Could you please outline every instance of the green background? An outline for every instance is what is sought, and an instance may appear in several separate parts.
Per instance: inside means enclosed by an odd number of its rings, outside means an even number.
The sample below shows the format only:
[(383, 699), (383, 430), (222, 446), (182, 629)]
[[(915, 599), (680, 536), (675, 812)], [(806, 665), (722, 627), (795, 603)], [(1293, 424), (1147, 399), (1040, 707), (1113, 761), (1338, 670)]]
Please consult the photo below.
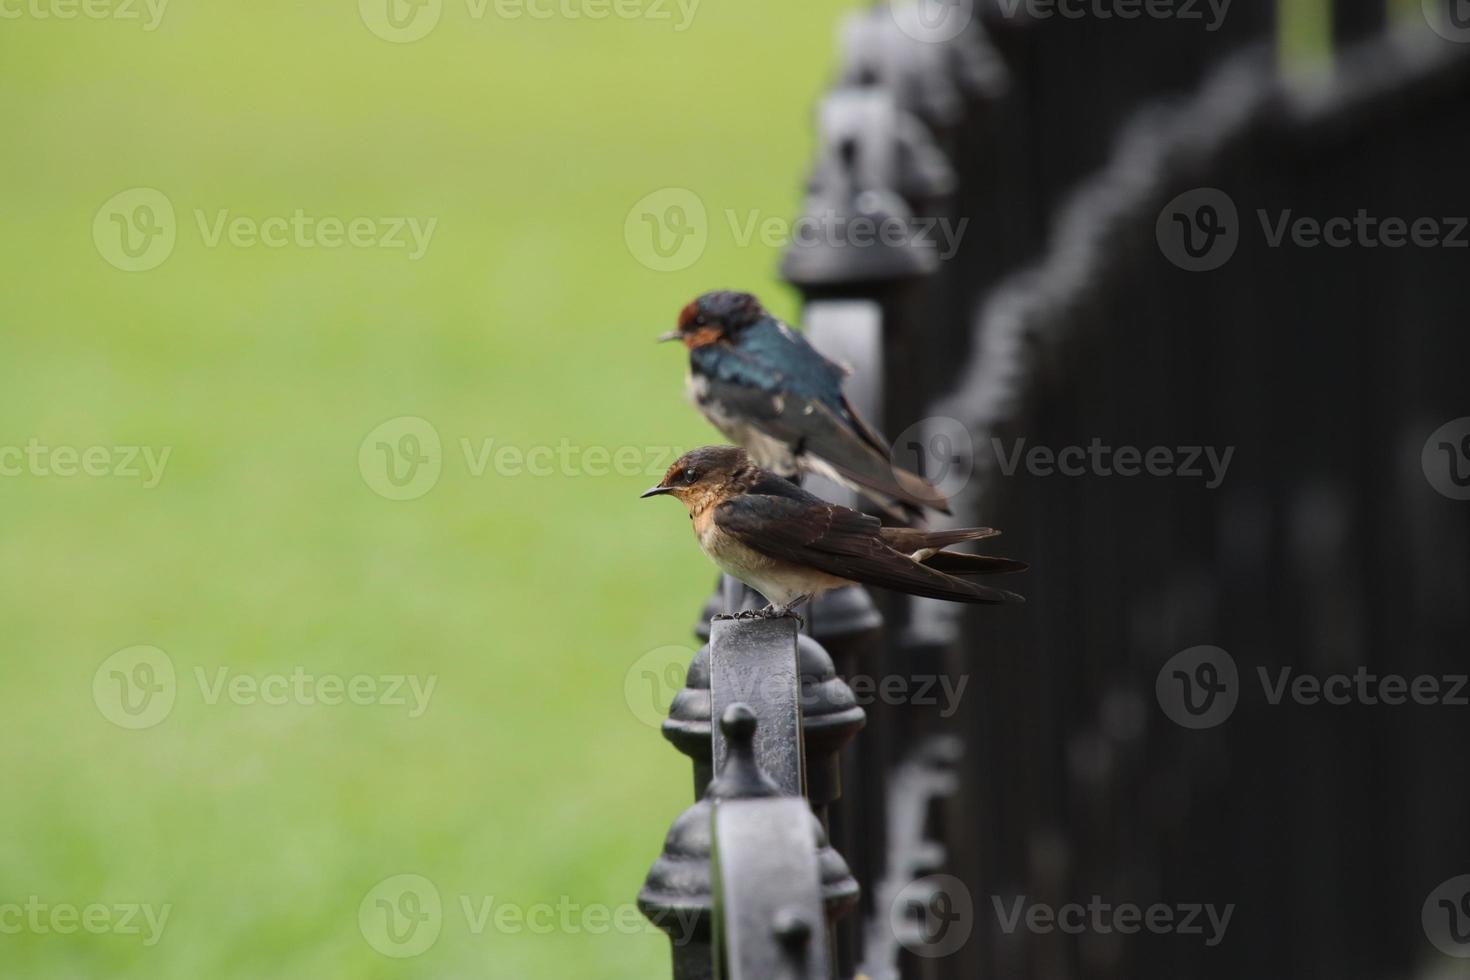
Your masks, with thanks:
[[(574, 930), (472, 930), (458, 903), (593, 909), (631, 903), (672, 819), (690, 802), (690, 767), (648, 723), (646, 668), (689, 656), (690, 626), (714, 579), (675, 503), (637, 500), (679, 448), (714, 440), (682, 398), (682, 352), (652, 343), (696, 292), (726, 285), (753, 289), (788, 316), (797, 306), (773, 274), (780, 250), (736, 240), (722, 211), (793, 217), (811, 152), (811, 105), (832, 72), (840, 1), (703, 0), (686, 31), (674, 21), (473, 18), (463, 0), (447, 0), (438, 27), (417, 43), (390, 43), (369, 32), (354, 2), (173, 3), (153, 33), (134, 20), (0, 20), (0, 273), (4, 282), (4, 355), (0, 365), (0, 445), (172, 447), (163, 480), (152, 490), (123, 475), (0, 477), (4, 682), (0, 686), (0, 902), (172, 904), (160, 942), (122, 935), (0, 934), (0, 974), (8, 978), (642, 977), (666, 973), (669, 949), (661, 933)], [(299, 207), (316, 216), (439, 219), (422, 260), (393, 249), (207, 246), (194, 217), (291, 215)], [(194, 676), (289, 674), (299, 667), (314, 675), (436, 675), (430, 706), (418, 719), (396, 706), (208, 703)], [(428, 877), (445, 903), (440, 939), (416, 959), (380, 956), (359, 932), (358, 905), (380, 879), (405, 872)], [(177, 669), (177, 701), (165, 721), (141, 731), (114, 726), (93, 703), (93, 675), (112, 652), (142, 643), (165, 650)], [(421, 499), (384, 500), (359, 472), (359, 444), (380, 422), (407, 414), (430, 420), (442, 438), (442, 477)], [(176, 209), (176, 248), (151, 272), (119, 272), (93, 246), (93, 216), (113, 195), (135, 186), (161, 190)], [(625, 217), (646, 194), (672, 185), (693, 190), (708, 208), (708, 247), (691, 267), (670, 273), (645, 268), (624, 240)], [(579, 457), (552, 476), (473, 474), (460, 441), (481, 447), (637, 447), (637, 472), (607, 475)]]
[[(794, 216), (811, 152), (811, 104), (832, 73), (836, 21), (849, 0), (702, 0), (685, 31), (674, 20), (472, 17), (464, 0), (447, 0), (436, 29), (415, 43), (391, 43), (370, 33), (353, 2), (169, 3), (156, 31), (135, 20), (45, 19), (23, 13), (0, 24), (0, 278), (4, 287), (0, 447), (146, 446), (172, 453), (156, 488), (123, 474), (66, 477), (30, 469), (0, 479), (3, 682), (0, 687), (0, 903), (171, 905), (160, 942), (117, 933), (0, 932), (0, 974), (42, 978), (645, 977), (666, 975), (667, 942), (650, 930), (604, 930), (602, 913), (623, 919), (670, 821), (689, 803), (689, 768), (652, 727), (691, 645), (688, 628), (713, 579), (676, 505), (635, 500), (679, 448), (713, 439), (682, 399), (682, 355), (651, 343), (696, 292), (721, 286), (755, 289), (782, 315), (796, 307), (773, 273), (780, 250), (737, 234), (751, 220)], [(401, 249), (209, 246), (195, 216), (289, 216), (299, 208), (316, 217), (437, 220), (427, 253), (415, 262)], [(292, 675), (414, 675), (437, 686), (420, 718), (401, 706), (208, 699), (195, 677)], [(359, 929), (359, 905), (385, 877), (424, 875), (444, 902), (439, 940), (414, 959), (382, 956)], [(177, 673), (176, 702), (159, 724), (135, 731), (114, 725), (93, 695), (93, 678), (112, 653), (139, 644), (165, 650)], [(136, 186), (160, 190), (175, 209), (177, 243), (152, 271), (120, 272), (94, 243), (93, 221), (112, 196)], [(442, 440), (440, 480), (417, 500), (385, 500), (358, 454), (369, 431), (401, 415), (428, 419)], [(706, 210), (707, 247), (688, 268), (660, 272), (640, 262), (638, 201), (670, 186), (690, 189)], [(627, 450), (638, 471), (615, 473), (579, 454), (547, 475), (472, 469), (463, 452), (492, 447)], [(461, 906), (552, 907), (554, 928), (473, 926)], [(1322, 5), (1295, 3), (1287, 52), (1319, 51)]]

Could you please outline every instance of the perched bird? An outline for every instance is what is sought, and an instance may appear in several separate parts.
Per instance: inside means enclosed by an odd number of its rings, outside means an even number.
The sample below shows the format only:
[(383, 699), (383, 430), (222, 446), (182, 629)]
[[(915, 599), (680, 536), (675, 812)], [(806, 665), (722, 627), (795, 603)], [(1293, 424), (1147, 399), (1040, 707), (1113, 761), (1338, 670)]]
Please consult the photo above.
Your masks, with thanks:
[(1026, 570), (1026, 564), (1015, 560), (943, 550), (949, 545), (989, 537), (999, 533), (989, 528), (933, 530), (883, 526), (879, 519), (817, 498), (784, 478), (754, 464), (745, 450), (730, 445), (696, 449), (676, 460), (659, 484), (641, 496), (672, 495), (685, 504), (701, 549), (722, 570), (761, 593), (771, 605), (762, 613), (780, 615), (827, 590), (854, 584), (873, 585), (920, 596), (972, 603), (1021, 602), (1021, 596), (972, 581), (975, 576)]
[(725, 437), (748, 450), (759, 465), (787, 478), (809, 470), (849, 487), (871, 499), (894, 517), (911, 520), (921, 517), (924, 508), (950, 513), (946, 496), (922, 478), (894, 464), (889, 444), (858, 415), (841, 390), (848, 372), (819, 353), (802, 336), (766, 311), (752, 294), (718, 290), (706, 293), (682, 308), (677, 329), (660, 336), (659, 341), (681, 340), (689, 351), (688, 393), (692, 402)]

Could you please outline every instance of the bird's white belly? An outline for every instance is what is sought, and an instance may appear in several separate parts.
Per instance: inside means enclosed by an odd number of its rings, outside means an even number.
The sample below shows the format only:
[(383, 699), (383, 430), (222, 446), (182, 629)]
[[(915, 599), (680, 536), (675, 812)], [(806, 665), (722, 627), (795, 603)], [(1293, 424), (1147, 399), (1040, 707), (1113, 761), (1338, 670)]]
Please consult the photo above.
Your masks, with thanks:
[(798, 471), (796, 460), (790, 448), (785, 442), (770, 436), (751, 425), (741, 417), (727, 411), (722, 403), (708, 394), (708, 381), (691, 373), (687, 376), (686, 392), (690, 401), (718, 431), (733, 443), (746, 449), (756, 464), (784, 476), (794, 476)]
[(800, 596), (813, 596), (851, 583), (831, 575), (761, 554), (720, 530), (710, 521), (698, 534), (700, 547), (713, 562), (725, 572), (754, 589), (776, 606), (786, 606)]

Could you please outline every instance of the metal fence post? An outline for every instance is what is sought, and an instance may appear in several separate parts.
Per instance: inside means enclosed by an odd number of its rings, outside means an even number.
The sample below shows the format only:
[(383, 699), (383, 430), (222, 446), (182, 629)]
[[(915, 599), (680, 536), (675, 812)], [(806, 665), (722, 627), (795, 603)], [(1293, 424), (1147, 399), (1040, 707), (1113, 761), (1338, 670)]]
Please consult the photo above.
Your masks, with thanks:
[[(802, 736), (796, 618), (746, 620), (716, 619), (712, 624), (710, 667), (710, 692), (712, 717), (724, 717), (726, 709), (736, 704), (746, 704), (760, 722), (754, 745), (756, 760), (762, 771), (787, 795), (803, 796), (805, 792), (805, 765)], [(722, 772), (729, 747), (722, 727), (712, 731), (712, 750), (714, 769)]]
[[(807, 795), (813, 809), (826, 826), (828, 807), (842, 796), (840, 752), (865, 724), (865, 714), (847, 683), (837, 675), (832, 659), (813, 637), (800, 633), (797, 638), (800, 679), (801, 725), (807, 763)], [(664, 736), (692, 761), (697, 798), (713, 777), (710, 674), (710, 648), (707, 644), (694, 656), (686, 677), (686, 686), (675, 695), (662, 728)]]
[(712, 862), (714, 913), (714, 958), (722, 976), (735, 980), (764, 980), (768, 977), (815, 980), (834, 976), (830, 939), (836, 922), (858, 902), (859, 887), (839, 854), (831, 848), (825, 830), (803, 800), (783, 794), (757, 762), (758, 720), (753, 709), (737, 702), (724, 711), (719, 728), (727, 760), (708, 797), (713, 801)]
[[(818, 792), (836, 792), (833, 755), (861, 724), (862, 714), (814, 641), (798, 635), (794, 618), (762, 620), (715, 619), (708, 653), (690, 668), (691, 686), (707, 678), (707, 692), (696, 686), (681, 691), (664, 734), (694, 759), (697, 783), (704, 759), (691, 743), (703, 733), (716, 776), (704, 797), (676, 821), (638, 899), (641, 910), (671, 937), (676, 980), (698, 980), (711, 975), (714, 889), (710, 876), (712, 806), (718, 801), (783, 796), (795, 797), (819, 857), (829, 916), (827, 930), (858, 899), (859, 889), (840, 856), (828, 844), (825, 828), (801, 796), (805, 786), (804, 741), (820, 750)], [(823, 709), (804, 727), (803, 688), (821, 696)], [(830, 937), (819, 943), (823, 950), (802, 952), (802, 963), (825, 965), (831, 961)], [(727, 871), (743, 882), (744, 858), (727, 854)], [(802, 684), (800, 653), (806, 647), (810, 687)], [(717, 714), (723, 722), (712, 730), (707, 719)]]
[(817, 859), (809, 824), (810, 812), (799, 799), (783, 798), (725, 802), (714, 809), (716, 908), (716, 947), (725, 966), (720, 975), (735, 980), (824, 980), (832, 974), (827, 946), (823, 939), (823, 907)]

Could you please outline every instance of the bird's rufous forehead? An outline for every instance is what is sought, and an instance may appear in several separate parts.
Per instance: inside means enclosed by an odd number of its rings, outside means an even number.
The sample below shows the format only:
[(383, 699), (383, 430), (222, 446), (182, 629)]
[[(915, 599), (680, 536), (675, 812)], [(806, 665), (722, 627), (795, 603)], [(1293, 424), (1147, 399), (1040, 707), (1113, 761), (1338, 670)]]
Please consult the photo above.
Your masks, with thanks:
[(687, 330), (693, 323), (699, 312), (698, 300), (689, 302), (681, 311), (678, 320), (678, 328), (681, 330)]

